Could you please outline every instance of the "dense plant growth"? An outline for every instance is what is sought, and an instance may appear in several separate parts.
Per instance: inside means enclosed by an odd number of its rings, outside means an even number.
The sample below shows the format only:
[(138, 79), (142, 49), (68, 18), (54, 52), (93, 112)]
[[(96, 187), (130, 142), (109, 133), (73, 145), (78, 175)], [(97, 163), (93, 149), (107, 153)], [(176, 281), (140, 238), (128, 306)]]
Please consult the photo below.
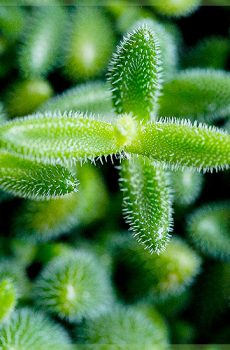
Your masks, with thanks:
[(210, 334), (221, 316), (225, 317), (229, 292), (230, 222), (230, 201), (217, 198), (207, 202), (201, 193), (218, 171), (222, 175), (223, 187), (227, 181), (227, 173), (230, 163), (230, 140), (228, 120), (230, 113), (230, 75), (225, 66), (230, 53), (230, 41), (225, 38), (212, 37), (201, 40), (194, 48), (186, 49), (179, 28), (173, 20), (188, 15), (198, 8), (200, 0), (180, 1), (150, 1), (147, 7), (131, 6), (123, 2), (101, 6), (63, 6), (56, 1), (46, 6), (7, 6), (0, 0), (0, 74), (3, 84), (0, 94), (0, 192), (4, 223), (1, 228), (0, 245), (0, 349), (43, 349), (70, 349), (73, 343), (84, 344), (90, 349), (97, 345), (101, 349), (108, 349), (112, 346), (117, 349), (167, 349), (170, 343), (225, 343), (228, 331), (223, 322), (214, 335)]

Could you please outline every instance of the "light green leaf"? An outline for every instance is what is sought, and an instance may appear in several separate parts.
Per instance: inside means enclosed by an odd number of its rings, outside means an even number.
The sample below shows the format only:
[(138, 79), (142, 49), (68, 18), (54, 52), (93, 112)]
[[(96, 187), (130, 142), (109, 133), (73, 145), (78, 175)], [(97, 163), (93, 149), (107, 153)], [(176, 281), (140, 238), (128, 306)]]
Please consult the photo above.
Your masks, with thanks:
[(0, 188), (17, 196), (38, 200), (58, 197), (77, 190), (78, 181), (74, 177), (67, 169), (59, 165), (46, 165), (20, 158), (15, 155), (4, 152), (0, 152)]

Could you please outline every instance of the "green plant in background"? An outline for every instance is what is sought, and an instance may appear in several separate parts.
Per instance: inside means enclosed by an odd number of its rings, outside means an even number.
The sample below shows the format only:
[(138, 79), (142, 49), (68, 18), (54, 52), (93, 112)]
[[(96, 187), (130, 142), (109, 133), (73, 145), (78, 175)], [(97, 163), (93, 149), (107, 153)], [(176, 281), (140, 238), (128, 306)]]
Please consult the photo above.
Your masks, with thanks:
[(9, 320), (3, 325), (1, 329), (0, 342), (1, 349), (5, 350), (14, 348), (18, 350), (24, 348), (22, 349), (28, 350), (32, 348), (38, 350), (42, 348), (46, 343), (47, 349), (51, 350), (58, 349), (65, 349), (65, 345), (69, 344), (70, 342), (69, 336), (61, 326), (48, 319), (46, 316), (39, 312), (39, 313), (29, 309), (22, 309), (15, 312)]
[(0, 285), (0, 303), (1, 307), (0, 316), (0, 322), (1, 322), (10, 316), (11, 312), (13, 311), (16, 304), (16, 299), (17, 299), (15, 290), (14, 285), (10, 280), (11, 279), (2, 279)]
[[(64, 6), (58, 1), (49, 2), (49, 6), (12, 7), (12, 12), (0, 3), (0, 75), (3, 79), (3, 87), (0, 93), (0, 181), (2, 214), (0, 252), (3, 257), (0, 261), (0, 350), (38, 349), (72, 349), (70, 342), (83, 343), (85, 348), (111, 349), (168, 349), (170, 341), (180, 343), (193, 342), (201, 331), (208, 334), (204, 327), (214, 292), (215, 305), (212, 309), (209, 324), (216, 322), (216, 313), (225, 316), (229, 287), (227, 282), (229, 269), (229, 202), (223, 202), (203, 205), (200, 195), (208, 191), (206, 176), (202, 173), (228, 170), (230, 163), (229, 107), (230, 89), (230, 76), (225, 70), (229, 49), (227, 38), (209, 37), (187, 53), (183, 51), (183, 40), (179, 29), (171, 19), (188, 15), (199, 6), (200, 1), (171, 0), (149, 1), (149, 8), (131, 7), (129, 2), (119, 2), (100, 7), (92, 0), (92, 6)], [(198, 295), (196, 282), (197, 278), (203, 295), (198, 304), (202, 315), (196, 324), (186, 313), (186, 308), (193, 307)], [(123, 217), (133, 235), (125, 232), (119, 220), (122, 201)], [(116, 192), (114, 177), (118, 177), (121, 193)], [(115, 27), (123, 37), (116, 50), (117, 33)], [(171, 239), (174, 216), (177, 235)], [(208, 339), (226, 339), (219, 329), (216, 337)], [(103, 79), (108, 64), (107, 82)], [(196, 200), (201, 200), (201, 204), (196, 209)], [(209, 265), (207, 278), (202, 279)], [(110, 167), (115, 162), (115, 173)], [(12, 219), (8, 222), (8, 209)]]

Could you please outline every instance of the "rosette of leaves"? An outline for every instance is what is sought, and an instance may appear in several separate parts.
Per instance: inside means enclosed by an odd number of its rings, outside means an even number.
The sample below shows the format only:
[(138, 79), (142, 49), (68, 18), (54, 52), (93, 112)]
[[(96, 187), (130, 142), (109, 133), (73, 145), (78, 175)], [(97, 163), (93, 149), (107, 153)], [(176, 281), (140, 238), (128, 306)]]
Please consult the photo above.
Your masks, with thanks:
[(70, 349), (70, 339), (67, 333), (63, 328), (63, 327), (47, 318), (43, 313), (36, 311), (36, 312), (31, 309), (24, 308), (14, 312), (7, 322), (0, 327), (0, 348), (3, 350), (15, 349), (16, 350), (32, 350), (30, 349), (39, 350), (45, 346), (47, 350), (53, 350)]
[[(187, 120), (171, 118), (163, 118), (156, 120), (158, 113), (158, 108), (162, 109), (162, 97), (159, 101), (162, 83), (162, 56), (160, 44), (157, 34), (146, 24), (139, 27), (124, 37), (112, 59), (109, 69), (109, 80), (111, 84), (113, 107), (118, 116), (111, 121), (107, 121), (102, 117), (81, 113), (42, 112), (38, 114), (16, 119), (0, 125), (0, 146), (5, 150), (25, 160), (35, 161), (42, 165), (51, 165), (69, 167), (78, 162), (102, 160), (114, 156), (121, 158), (121, 188), (124, 194), (124, 209), (125, 217), (135, 235), (142, 244), (152, 252), (161, 253), (166, 247), (171, 229), (171, 192), (167, 174), (163, 168), (183, 169), (188, 168), (200, 171), (209, 171), (227, 169), (230, 163), (230, 136), (225, 131)], [(185, 74), (186, 84), (191, 80), (191, 85), (195, 82), (206, 86), (213, 85), (213, 75), (217, 81), (217, 86), (225, 85), (227, 92), (230, 79), (228, 74), (223, 72), (204, 72), (199, 71)], [(213, 91), (209, 96), (217, 107), (229, 108), (223, 105), (223, 99), (219, 101)]]
[(44, 269), (36, 282), (35, 289), (35, 300), (38, 306), (42, 307), (47, 311), (64, 319), (74, 322), (82, 320), (85, 317), (94, 317), (99, 314), (105, 312), (108, 307), (113, 303), (113, 294), (106, 268), (101, 263), (95, 254), (87, 250), (77, 250), (66, 255), (61, 255), (56, 258), (51, 260)]

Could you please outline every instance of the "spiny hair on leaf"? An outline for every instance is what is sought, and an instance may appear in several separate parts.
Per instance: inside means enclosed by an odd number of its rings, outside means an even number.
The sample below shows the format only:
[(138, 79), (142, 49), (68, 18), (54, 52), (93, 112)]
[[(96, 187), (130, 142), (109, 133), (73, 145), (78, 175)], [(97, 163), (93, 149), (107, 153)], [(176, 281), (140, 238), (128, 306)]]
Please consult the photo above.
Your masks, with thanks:
[(26, 242), (42, 242), (57, 238), (61, 235), (68, 234), (70, 230), (78, 226), (85, 226), (104, 217), (108, 201), (108, 197), (105, 185), (99, 173), (95, 167), (89, 164), (86, 164), (81, 167), (75, 167), (71, 170), (75, 171), (80, 181), (79, 187), (79, 191), (60, 198), (42, 201), (25, 201), (17, 212), (13, 221), (12, 230), (15, 234)]
[(123, 161), (121, 164), (120, 179), (119, 179), (121, 191), (123, 192), (123, 213), (126, 223), (130, 224), (130, 229), (138, 241), (144, 245), (146, 249), (152, 253), (154, 252), (158, 254), (164, 250), (170, 238), (169, 232), (172, 231), (172, 200), (172, 196), (169, 184), (169, 177), (161, 167), (155, 167), (149, 159), (141, 156), (134, 156), (129, 160)]
[(177, 65), (178, 57), (176, 41), (172, 33), (168, 30), (166, 26), (154, 19), (148, 18), (137, 20), (129, 30), (131, 31), (135, 28), (140, 27), (144, 25), (153, 31), (157, 36), (161, 53), (162, 67), (162, 80), (168, 80), (175, 71)]
[(121, 43), (117, 48), (116, 52), (113, 56), (108, 69), (108, 79), (111, 85), (112, 96), (114, 109), (117, 114), (125, 113), (132, 113), (136, 118), (148, 120), (154, 117), (156, 113), (158, 97), (159, 97), (162, 83), (161, 53), (157, 36), (148, 26), (144, 24), (126, 35)]
[[(123, 144), (120, 143), (120, 139), (116, 135), (114, 125), (110, 123), (96, 119), (93, 114), (88, 115), (81, 113), (60, 113), (44, 112), (22, 118), (18, 118), (0, 126), (1, 142), (1, 146), (26, 158), (50, 164), (59, 164), (68, 165), (72, 164), (80, 159), (91, 159), (96, 157), (100, 157), (118, 153), (123, 150)], [(17, 140), (14, 136), (17, 131)]]
[(71, 192), (77, 191), (78, 181), (69, 170), (59, 165), (46, 165), (22, 158), (21, 157), (7, 152), (1, 151), (0, 154), (0, 188), (14, 195), (35, 200), (41, 200), (60, 197)]
[(137, 131), (138, 137), (130, 144), (125, 147), (125, 151), (130, 153), (141, 154), (165, 165), (169, 164), (173, 168), (185, 167), (194, 168), (198, 170), (210, 171), (228, 168), (230, 163), (230, 135), (220, 129), (196, 122), (193, 123), (189, 120), (182, 120), (175, 118), (163, 118), (156, 122), (151, 122), (143, 124)]

